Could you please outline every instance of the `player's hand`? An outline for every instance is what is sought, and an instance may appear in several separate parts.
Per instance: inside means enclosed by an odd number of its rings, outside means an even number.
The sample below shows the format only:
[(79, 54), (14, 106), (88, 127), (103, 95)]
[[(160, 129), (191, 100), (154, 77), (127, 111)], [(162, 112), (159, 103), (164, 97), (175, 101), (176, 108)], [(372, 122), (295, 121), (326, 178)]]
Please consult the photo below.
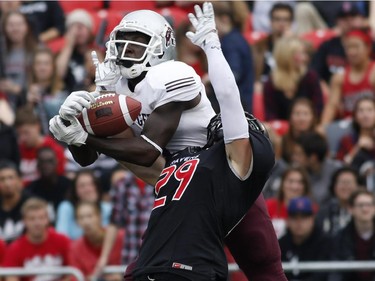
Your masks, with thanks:
[(88, 109), (90, 107), (91, 103), (95, 102), (95, 98), (99, 96), (99, 93), (95, 92), (79, 91), (75, 91), (77, 92), (73, 92), (69, 95), (61, 106), (59, 111), (59, 115), (64, 119), (69, 119), (77, 116), (82, 112), (83, 108), (87, 108)]
[(196, 31), (194, 32), (190, 31), (185, 34), (190, 39), (192, 43), (204, 49), (207, 43), (212, 42), (220, 43), (216, 28), (214, 12), (213, 8), (212, 3), (206, 1), (203, 5), (203, 11), (199, 5), (194, 6), (195, 11), (195, 15), (191, 13), (188, 14), (189, 19)]
[(107, 91), (109, 86), (115, 87), (114, 86), (120, 78), (121, 76), (119, 67), (115, 64), (114, 60), (109, 58), (108, 53), (108, 51), (105, 60), (102, 62), (99, 61), (96, 51), (92, 51), (91, 55), (92, 57), (92, 61), (93, 63), (96, 68), (95, 78), (95, 82), (96, 86), (106, 87)]
[(56, 139), (70, 145), (80, 146), (85, 143), (88, 136), (88, 133), (84, 131), (84, 130), (79, 122), (76, 117), (71, 117), (66, 121), (70, 121), (64, 123), (63, 119), (59, 115), (55, 115), (49, 122), (49, 129)]

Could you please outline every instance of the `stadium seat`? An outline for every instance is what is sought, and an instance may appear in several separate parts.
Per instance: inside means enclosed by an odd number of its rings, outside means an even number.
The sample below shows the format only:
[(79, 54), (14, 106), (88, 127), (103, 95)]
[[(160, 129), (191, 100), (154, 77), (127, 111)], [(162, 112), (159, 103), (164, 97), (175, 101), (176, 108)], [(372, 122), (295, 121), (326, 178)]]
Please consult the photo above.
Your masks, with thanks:
[(144, 9), (155, 10), (156, 6), (155, 1), (134, 1), (126, 0), (122, 1), (110, 0), (109, 3), (109, 8), (110, 10), (114, 10), (122, 12), (128, 12), (136, 10)]
[(254, 92), (253, 95), (253, 113), (255, 117), (262, 121), (266, 120), (265, 119), (265, 113), (263, 99), (263, 93), (261, 92)]
[(284, 135), (289, 129), (289, 122), (285, 120), (272, 120), (274, 121), (269, 121), (268, 124), (273, 128), (276, 133), (280, 136)]
[(263, 39), (268, 36), (268, 34), (264, 32), (254, 31), (250, 32), (244, 32), (243, 35), (249, 44), (252, 45)]
[(328, 40), (336, 36), (337, 35), (336, 31), (330, 29), (327, 29), (323, 30), (318, 30), (306, 33), (301, 35), (301, 38), (311, 44), (314, 49), (316, 50), (323, 42)]
[(90, 1), (73, 1), (59, 0), (59, 2), (65, 14), (67, 14), (76, 9), (84, 9), (88, 11), (97, 11), (103, 8), (103, 2), (102, 0)]
[(165, 17), (175, 30), (179, 27), (180, 24), (187, 20), (188, 20), (187, 13), (186, 11), (177, 7), (168, 7), (164, 8), (158, 9), (156, 11)]
[(59, 53), (60, 51), (63, 47), (65, 43), (65, 40), (63, 36), (62, 36), (55, 39), (51, 40), (47, 42), (47, 47), (55, 54)]

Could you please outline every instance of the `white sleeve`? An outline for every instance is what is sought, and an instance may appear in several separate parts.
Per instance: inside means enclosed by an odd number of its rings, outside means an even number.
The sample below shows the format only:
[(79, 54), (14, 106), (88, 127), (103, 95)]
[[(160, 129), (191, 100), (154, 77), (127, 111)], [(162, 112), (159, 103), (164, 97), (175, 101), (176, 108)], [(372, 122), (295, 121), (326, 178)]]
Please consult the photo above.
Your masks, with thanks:
[(208, 74), (220, 107), (221, 117), (223, 127), (224, 139), (224, 143), (229, 143), (237, 139), (249, 138), (248, 125), (240, 99), (240, 94), (233, 74), (222, 52), (221, 47), (219, 42), (210, 42), (205, 46), (204, 50), (206, 54), (208, 62)]

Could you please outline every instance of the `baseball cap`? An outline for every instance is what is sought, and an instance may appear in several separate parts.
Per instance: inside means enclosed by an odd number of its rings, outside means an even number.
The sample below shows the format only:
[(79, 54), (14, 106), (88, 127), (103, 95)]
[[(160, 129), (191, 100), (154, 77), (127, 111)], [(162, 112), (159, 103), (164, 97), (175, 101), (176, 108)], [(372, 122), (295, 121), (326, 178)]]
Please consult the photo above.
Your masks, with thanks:
[(342, 18), (350, 16), (355, 16), (360, 15), (360, 12), (355, 2), (352, 2), (346, 1), (344, 2), (343, 2), (337, 13), (336, 18)]
[(288, 207), (288, 216), (301, 215), (312, 215), (314, 212), (311, 199), (307, 197), (298, 197), (290, 200)]

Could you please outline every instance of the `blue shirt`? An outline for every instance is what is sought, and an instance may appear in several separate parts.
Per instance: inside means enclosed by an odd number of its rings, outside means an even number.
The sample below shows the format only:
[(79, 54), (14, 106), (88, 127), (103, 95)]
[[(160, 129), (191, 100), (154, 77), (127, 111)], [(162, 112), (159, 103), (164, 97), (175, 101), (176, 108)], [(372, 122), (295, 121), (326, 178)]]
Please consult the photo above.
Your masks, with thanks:
[[(81, 237), (83, 234), (81, 227), (77, 223), (75, 217), (75, 212), (73, 204), (69, 201), (62, 201), (58, 207), (57, 213), (56, 226), (56, 231), (63, 234), (67, 235), (70, 239), (75, 240)], [(101, 202), (101, 208), (102, 226), (107, 226), (109, 222), (112, 208), (112, 204), (108, 202)]]

